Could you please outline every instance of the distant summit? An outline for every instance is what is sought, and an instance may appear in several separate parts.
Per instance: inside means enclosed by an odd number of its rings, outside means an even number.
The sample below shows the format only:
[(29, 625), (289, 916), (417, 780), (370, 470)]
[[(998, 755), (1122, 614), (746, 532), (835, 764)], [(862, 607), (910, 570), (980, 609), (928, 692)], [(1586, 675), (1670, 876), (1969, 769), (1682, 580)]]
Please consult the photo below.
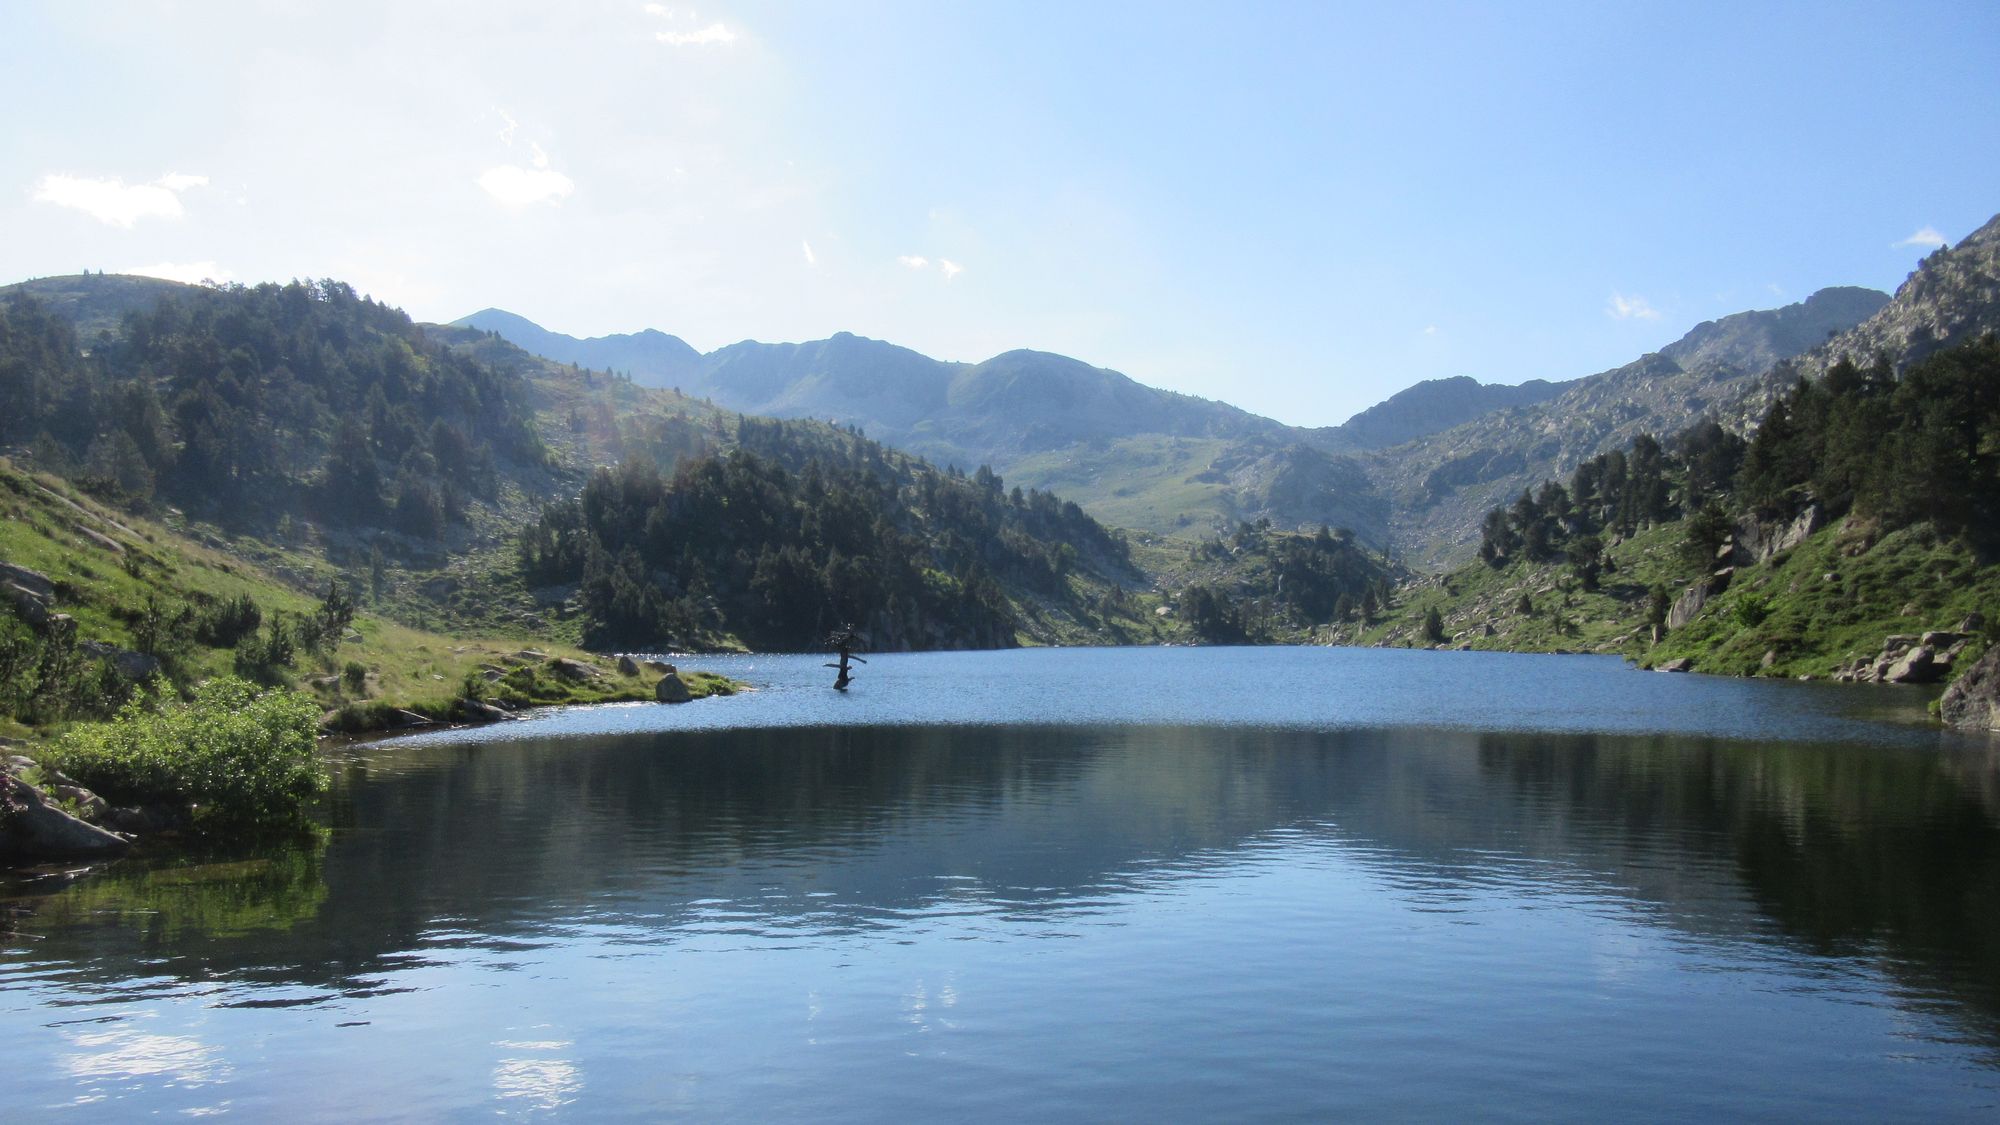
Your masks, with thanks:
[(1421, 382), (1354, 416), (1338, 427), (1338, 432), (1356, 447), (1367, 449), (1394, 446), (1455, 426), (1495, 410), (1541, 402), (1562, 392), (1564, 384), (1537, 379), (1517, 385), (1483, 384), (1467, 375)]
[(635, 333), (581, 339), (547, 330), (522, 316), (496, 308), (488, 308), (451, 322), (455, 326), (493, 332), (524, 350), (561, 362), (630, 374), (640, 384), (667, 388), (683, 384), (698, 368), (702, 355), (680, 338), (650, 329)]

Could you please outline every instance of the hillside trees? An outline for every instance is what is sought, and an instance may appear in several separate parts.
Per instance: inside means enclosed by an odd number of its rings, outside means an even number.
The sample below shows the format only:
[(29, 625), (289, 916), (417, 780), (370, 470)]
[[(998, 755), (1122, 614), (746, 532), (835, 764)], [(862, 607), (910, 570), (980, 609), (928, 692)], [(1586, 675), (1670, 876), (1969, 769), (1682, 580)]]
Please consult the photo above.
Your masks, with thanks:
[(801, 649), (845, 622), (870, 631), (878, 648), (997, 647), (1012, 645), (1018, 623), (1008, 592), (1056, 601), (1072, 598), (1068, 578), (1081, 567), (1108, 574), (1129, 568), (1126, 544), (1071, 504), (1039, 491), (1009, 493), (988, 469), (969, 477), (897, 455), (852, 433), (745, 418), (733, 451), (684, 460), (670, 477), (648, 461), (630, 458), (593, 476), (576, 499), (550, 504), (517, 540), (518, 564), (531, 584), (579, 583), (587, 644), (623, 648), (695, 648), (729, 633), (760, 648)]
[(155, 496), (230, 525), (260, 527), (303, 508), (336, 525), (393, 526), (427, 538), (463, 516), (467, 498), (494, 496), (498, 462), (535, 467), (548, 461), (527, 402), (526, 384), (432, 341), (402, 313), (365, 299), (337, 281), (177, 291), (147, 310), (126, 314), (120, 332), (80, 342), (68, 322), (29, 296), (0, 302), (0, 397), (10, 408), (0, 420), (0, 441), (34, 446), (43, 468), (73, 472), (92, 492), (140, 505)]

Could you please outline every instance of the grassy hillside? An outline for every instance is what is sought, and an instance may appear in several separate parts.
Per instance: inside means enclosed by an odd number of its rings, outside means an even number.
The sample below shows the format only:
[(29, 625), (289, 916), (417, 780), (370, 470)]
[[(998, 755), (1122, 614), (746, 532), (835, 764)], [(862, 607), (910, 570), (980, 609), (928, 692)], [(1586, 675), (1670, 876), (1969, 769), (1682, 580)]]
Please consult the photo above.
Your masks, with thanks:
[[(1984, 564), (1958, 538), (1938, 535), (1929, 525), (1913, 525), (1885, 535), (1870, 521), (1848, 517), (1762, 563), (1734, 567), (1727, 590), (1708, 600), (1687, 623), (1654, 643), (1649, 622), (1656, 584), (1677, 598), (1700, 576), (1680, 557), (1685, 528), (1681, 520), (1652, 528), (1608, 548), (1611, 565), (1596, 591), (1586, 591), (1568, 563), (1515, 562), (1496, 568), (1480, 562), (1403, 588), (1382, 621), (1347, 636), (1359, 643), (1523, 651), (1578, 651), (1623, 654), (1648, 667), (1683, 657), (1699, 672), (1827, 679), (1856, 659), (1875, 656), (1890, 635), (1954, 630), (1973, 614), (1986, 622), (1957, 665), (1964, 668), (1981, 652), (2000, 613), (2000, 567)], [(1443, 641), (1425, 636), (1426, 618), (1437, 612)]]
[[(151, 604), (169, 618), (184, 608), (198, 613), (245, 598), (255, 605), (264, 623), (305, 619), (318, 607), (336, 570), (302, 552), (289, 552), (283, 578), (218, 544), (206, 544), (174, 530), (181, 517), (170, 511), (160, 523), (109, 509), (54, 477), (27, 473), (0, 457), (0, 561), (47, 576), (55, 590), (47, 610), (73, 620), (77, 640), (157, 656), (165, 673), (181, 684), (244, 668), (241, 658), (258, 633), (224, 645), (190, 637), (164, 638), (146, 612)], [(653, 698), (654, 673), (625, 678), (614, 673), (576, 683), (559, 676), (551, 661), (593, 659), (567, 645), (533, 645), (540, 655), (518, 656), (528, 646), (515, 637), (449, 637), (404, 625), (364, 608), (336, 641), (315, 654), (300, 646), (292, 659), (259, 671), (265, 678), (300, 686), (329, 711), (353, 706), (348, 722), (377, 722), (388, 707), (447, 717), (473, 677), (489, 695), (515, 705)], [(95, 681), (67, 714), (39, 713), (33, 700), (14, 700), (0, 723), (13, 735), (29, 734), (28, 718), (40, 726), (100, 714), (108, 708)], [(0, 602), (0, 629), (11, 642), (37, 639), (21, 610)], [(489, 684), (484, 673), (489, 667), (503, 672)], [(705, 681), (696, 690), (704, 694), (721, 685)], [(344, 675), (352, 664), (361, 674)]]

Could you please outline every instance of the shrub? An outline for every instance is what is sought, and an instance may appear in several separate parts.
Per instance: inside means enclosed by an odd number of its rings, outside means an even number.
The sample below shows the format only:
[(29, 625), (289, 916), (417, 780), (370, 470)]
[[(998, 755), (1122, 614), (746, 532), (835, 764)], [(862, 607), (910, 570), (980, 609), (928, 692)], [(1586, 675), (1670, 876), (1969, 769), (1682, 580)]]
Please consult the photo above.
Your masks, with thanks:
[(265, 691), (241, 680), (220, 678), (201, 685), (190, 702), (176, 700), (161, 681), (125, 705), (112, 722), (78, 727), (60, 738), (45, 756), (52, 765), (116, 804), (164, 804), (195, 808), (197, 824), (204, 827), (278, 827), (304, 824), (312, 801), (325, 790), (328, 780), (315, 743), (317, 707), (309, 698), (291, 691)]

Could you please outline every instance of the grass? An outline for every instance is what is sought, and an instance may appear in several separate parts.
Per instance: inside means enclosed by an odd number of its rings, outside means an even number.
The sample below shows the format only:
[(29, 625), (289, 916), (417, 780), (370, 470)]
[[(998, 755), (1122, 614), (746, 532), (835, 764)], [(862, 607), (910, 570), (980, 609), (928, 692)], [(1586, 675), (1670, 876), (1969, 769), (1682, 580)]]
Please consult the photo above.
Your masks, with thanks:
[[(308, 549), (245, 541), (239, 548), (257, 561), (185, 535), (159, 522), (106, 508), (54, 477), (25, 473), (0, 457), (0, 559), (41, 572), (57, 586), (54, 610), (76, 618), (79, 637), (132, 648), (132, 614), (150, 598), (171, 604), (248, 596), (266, 613), (303, 614), (318, 603), (324, 584), (342, 571)], [(515, 654), (533, 648), (532, 672), (493, 689), (493, 698), (513, 706), (653, 700), (658, 673), (620, 676), (610, 662), (558, 639), (510, 629), (500, 635), (452, 635), (403, 623), (378, 610), (364, 610), (354, 621), (348, 638), (317, 657), (302, 652), (288, 673), (324, 713), (346, 712), (340, 722), (352, 729), (402, 709), (438, 718), (450, 716), (471, 675), (482, 680), (488, 667), (516, 671)], [(196, 645), (180, 658), (179, 678), (188, 683), (228, 674), (234, 669), (234, 650)], [(599, 664), (606, 674), (575, 683), (553, 672), (556, 658)], [(723, 678), (683, 672), (693, 695), (724, 694), (738, 686)], [(358, 693), (339, 674), (349, 662), (362, 664), (367, 677)], [(9, 719), (0, 725), (0, 738), (46, 734)], [(492, 574), (463, 581), (467, 589), (491, 588)], [(497, 571), (497, 552), (491, 552), (487, 566)]]
[[(1343, 638), (1355, 643), (1424, 647), (1420, 626), (1428, 609), (1439, 610), (1449, 647), (1534, 652), (1576, 651), (1624, 654), (1646, 667), (1684, 657), (1699, 671), (1727, 674), (1825, 678), (1853, 659), (1876, 655), (1889, 635), (1954, 630), (1967, 615), (1982, 614), (1988, 631), (2000, 624), (2000, 567), (1982, 562), (1963, 543), (1920, 524), (1883, 535), (1872, 523), (1848, 517), (1824, 529), (1793, 550), (1759, 564), (1737, 567), (1727, 590), (1709, 600), (1691, 620), (1654, 645), (1647, 621), (1650, 587), (1662, 583), (1676, 598), (1699, 574), (1676, 553), (1683, 534), (1678, 523), (1651, 528), (1609, 548), (1616, 569), (1604, 575), (1598, 591), (1584, 591), (1565, 563), (1533, 564), (1521, 560), (1497, 569), (1478, 562), (1403, 588), (1395, 607), (1380, 621)], [(1957, 666), (1968, 666), (1985, 644), (1977, 637)], [(1521, 612), (1521, 597), (1527, 596), (1533, 611)]]

